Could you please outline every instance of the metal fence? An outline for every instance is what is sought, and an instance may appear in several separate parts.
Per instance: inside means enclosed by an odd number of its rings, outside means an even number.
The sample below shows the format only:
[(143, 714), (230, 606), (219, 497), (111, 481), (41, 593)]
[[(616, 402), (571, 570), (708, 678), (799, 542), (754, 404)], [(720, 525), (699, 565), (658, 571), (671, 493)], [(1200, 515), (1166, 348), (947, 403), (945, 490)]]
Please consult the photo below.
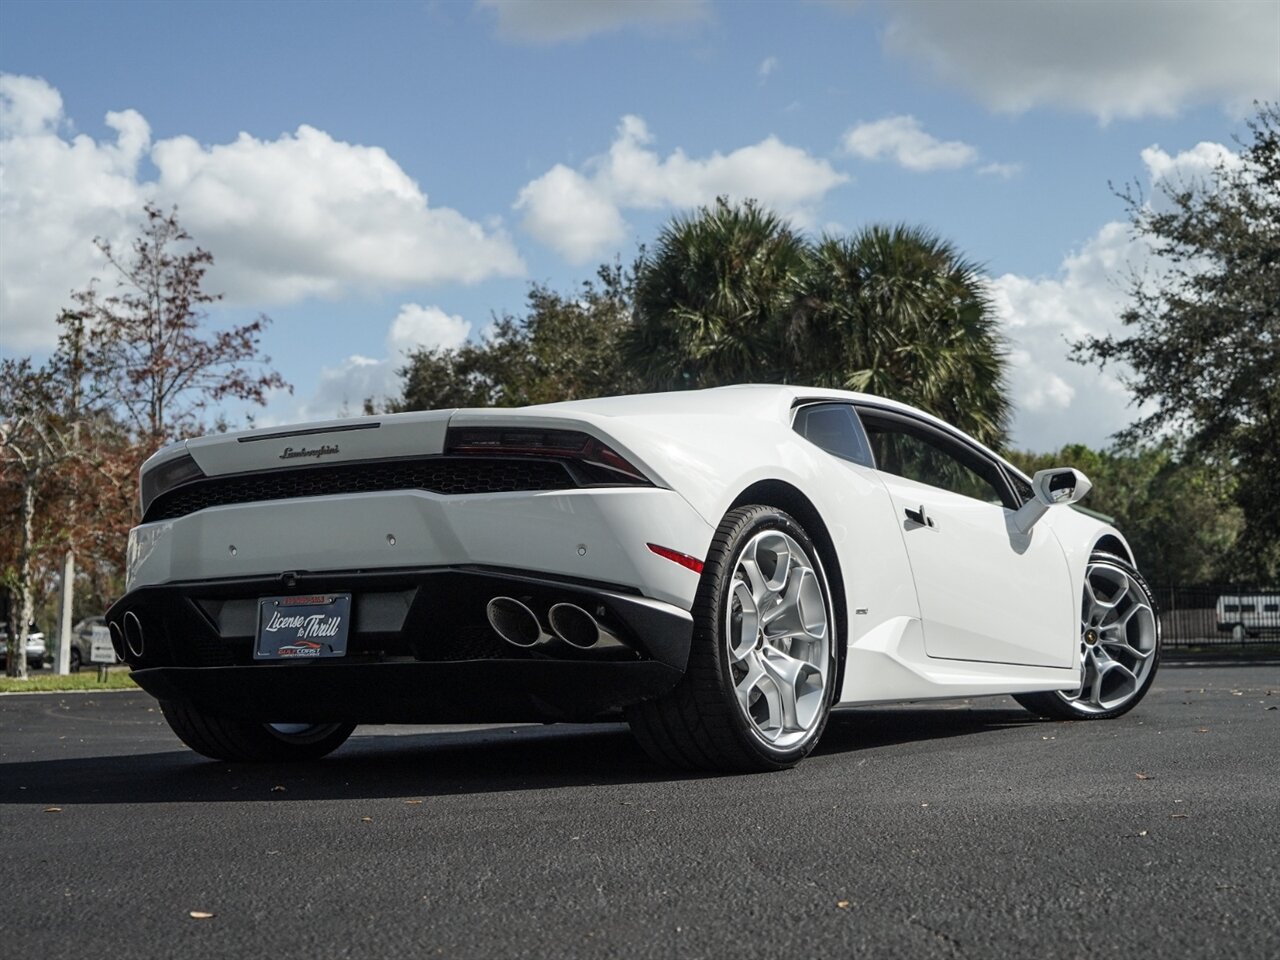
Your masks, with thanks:
[(1262, 587), (1234, 584), (1214, 584), (1198, 586), (1168, 586), (1154, 588), (1160, 616), (1163, 643), (1166, 650), (1184, 650), (1228, 653), (1234, 650), (1245, 652), (1262, 648), (1280, 650), (1280, 587)]

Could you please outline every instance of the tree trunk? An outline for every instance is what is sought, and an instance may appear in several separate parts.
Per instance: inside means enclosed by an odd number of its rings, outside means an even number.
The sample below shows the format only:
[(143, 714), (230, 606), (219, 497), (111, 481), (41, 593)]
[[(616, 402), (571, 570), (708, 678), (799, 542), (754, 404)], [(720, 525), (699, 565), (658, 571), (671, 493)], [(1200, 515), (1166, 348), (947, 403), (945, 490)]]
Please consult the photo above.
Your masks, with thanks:
[(65, 555), (61, 589), (61, 601), (59, 631), (55, 658), (53, 662), (54, 671), (59, 675), (66, 675), (70, 673), (70, 659), (75, 571), (75, 555), (73, 550), (68, 549)]
[(18, 575), (19, 608), (16, 620), (11, 616), (10, 634), (7, 653), (7, 676), (27, 680), (26, 637), (34, 610), (31, 578), (32, 557), (34, 549), (34, 519), (37, 476), (27, 473), (24, 477), (22, 496), (22, 537)]

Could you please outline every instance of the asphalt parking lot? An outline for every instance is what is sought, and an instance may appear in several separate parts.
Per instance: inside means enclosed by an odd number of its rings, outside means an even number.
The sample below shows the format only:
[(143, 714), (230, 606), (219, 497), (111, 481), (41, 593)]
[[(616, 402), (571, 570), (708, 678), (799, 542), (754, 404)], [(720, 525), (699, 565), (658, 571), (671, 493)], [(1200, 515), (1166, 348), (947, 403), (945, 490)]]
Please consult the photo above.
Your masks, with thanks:
[(181, 747), (145, 694), (0, 695), (0, 928), (7, 957), (713, 957), (1280, 957), (1280, 666), (1166, 666), (1143, 706), (1117, 722), (1065, 724), (1037, 721), (1006, 698), (861, 709), (835, 718), (817, 753), (795, 771), (760, 776), (676, 776), (649, 763), (621, 727), (365, 728), (328, 760), (287, 768), (242, 767), (205, 761)]

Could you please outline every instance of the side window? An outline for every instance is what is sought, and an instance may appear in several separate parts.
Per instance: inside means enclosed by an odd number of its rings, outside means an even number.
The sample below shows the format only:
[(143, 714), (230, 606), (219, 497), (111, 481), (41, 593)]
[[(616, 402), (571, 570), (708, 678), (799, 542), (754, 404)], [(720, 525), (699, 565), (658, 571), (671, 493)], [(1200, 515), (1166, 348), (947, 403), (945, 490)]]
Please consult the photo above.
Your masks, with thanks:
[(978, 452), (927, 427), (898, 417), (864, 414), (863, 420), (869, 441), (879, 469), (912, 480), (965, 496), (1014, 509), (1018, 506), (998, 466)]
[(1016, 493), (1023, 503), (1030, 501), (1035, 497), (1034, 491), (1030, 483), (1011, 469), (1006, 469), (1006, 475), (1009, 481), (1013, 486)]
[(850, 405), (843, 403), (816, 403), (803, 406), (796, 411), (793, 423), (794, 430), (815, 445), (834, 456), (868, 467), (874, 466), (866, 435), (856, 413)]

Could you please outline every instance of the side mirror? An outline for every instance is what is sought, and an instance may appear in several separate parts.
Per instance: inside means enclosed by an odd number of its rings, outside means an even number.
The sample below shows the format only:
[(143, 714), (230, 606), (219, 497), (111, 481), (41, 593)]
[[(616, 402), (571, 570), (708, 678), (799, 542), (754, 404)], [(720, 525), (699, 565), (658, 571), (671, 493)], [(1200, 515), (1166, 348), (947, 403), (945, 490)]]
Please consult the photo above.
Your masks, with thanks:
[(1019, 533), (1028, 533), (1050, 507), (1055, 505), (1076, 503), (1083, 499), (1091, 489), (1092, 484), (1084, 474), (1072, 468), (1053, 468), (1036, 472), (1031, 483), (1035, 496), (1018, 510), (1012, 517), (1013, 524)]

